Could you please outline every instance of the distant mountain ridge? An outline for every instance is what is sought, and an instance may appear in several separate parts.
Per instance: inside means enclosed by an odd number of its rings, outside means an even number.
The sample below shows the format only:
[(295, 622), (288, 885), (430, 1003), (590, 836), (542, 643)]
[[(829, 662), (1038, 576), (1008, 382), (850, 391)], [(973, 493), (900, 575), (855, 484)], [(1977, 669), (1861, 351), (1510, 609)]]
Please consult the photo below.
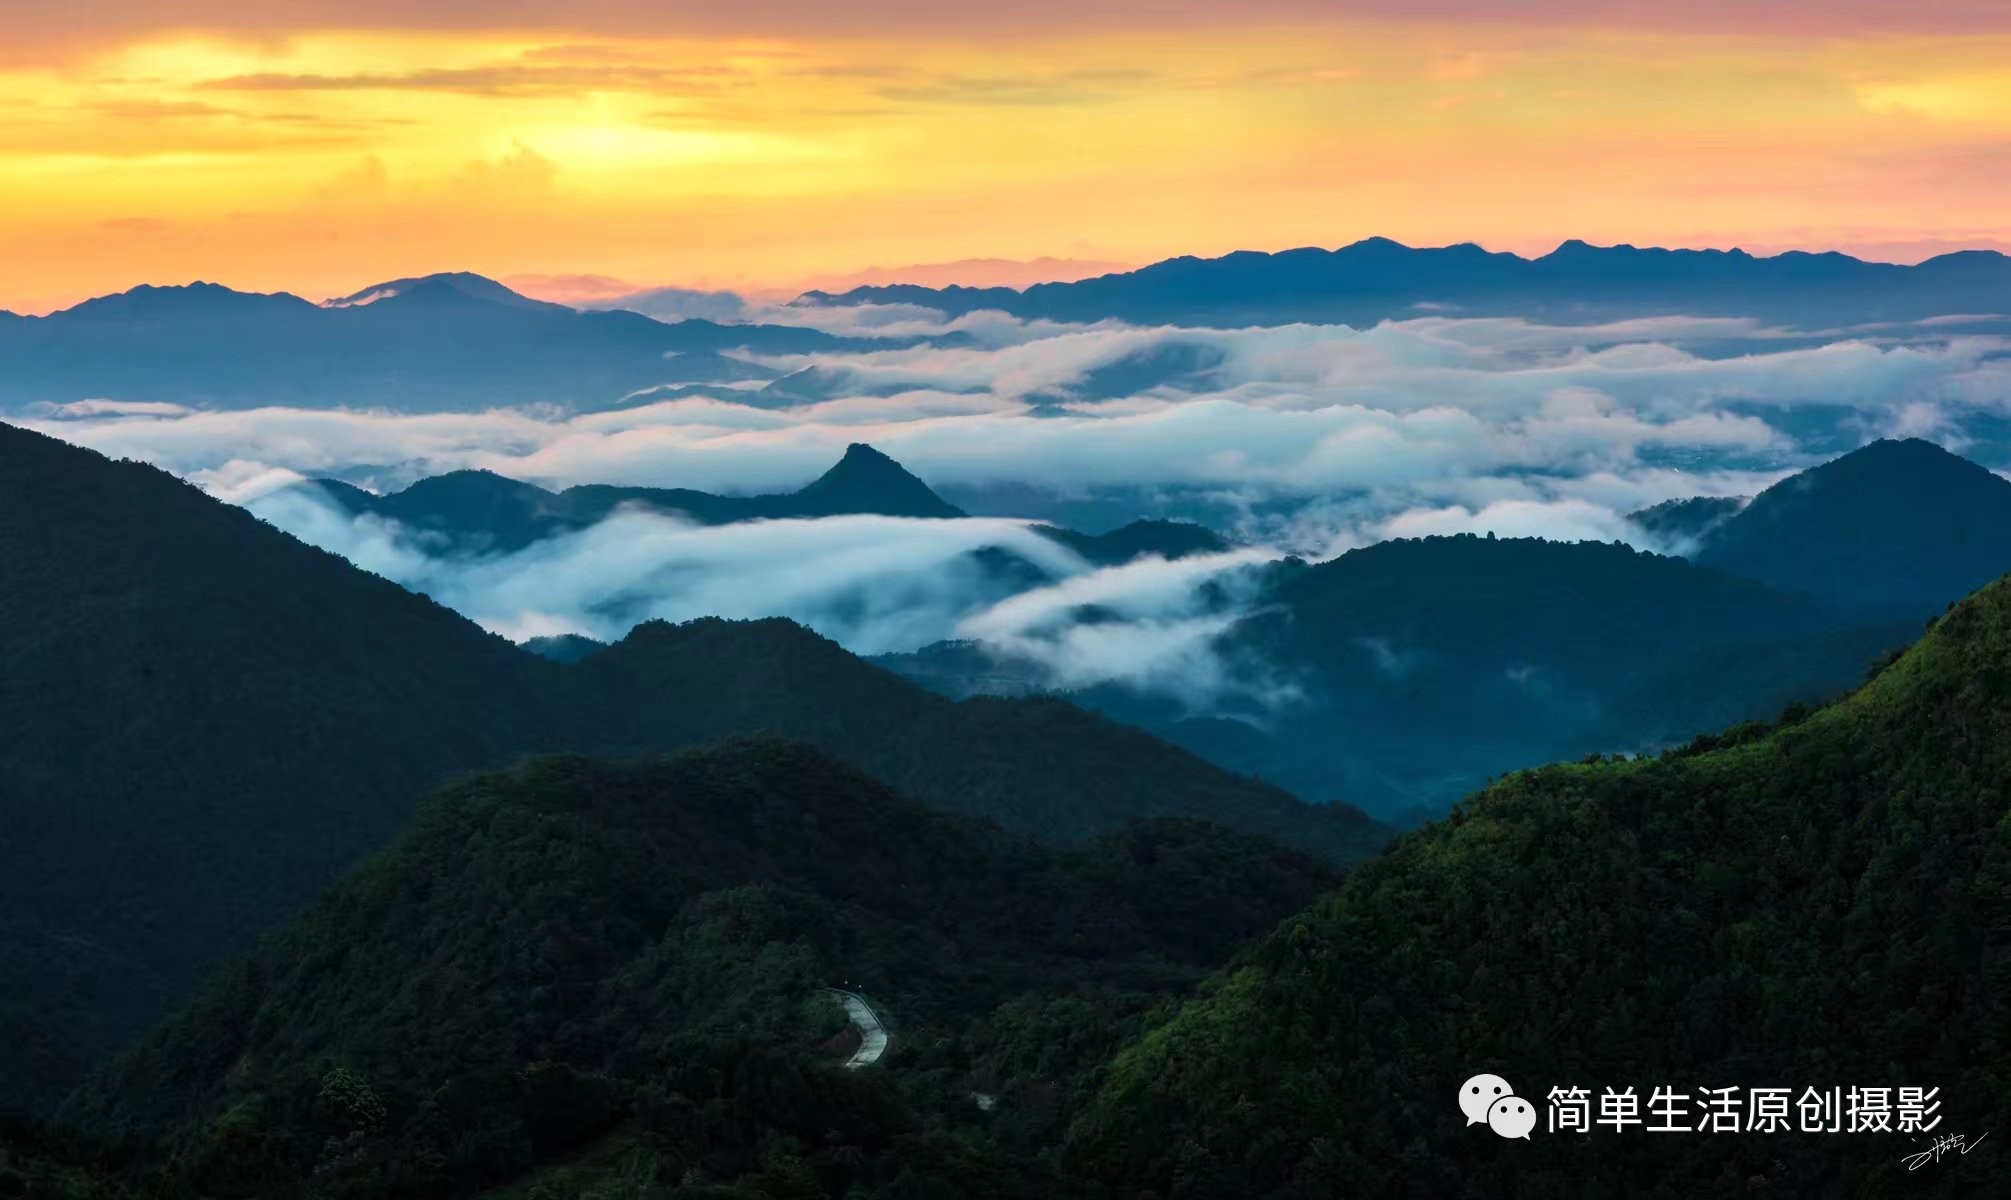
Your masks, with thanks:
[(893, 285), (804, 294), (797, 303), (816, 305), (914, 304), (958, 315), (991, 308), (1024, 318), (1224, 326), (1312, 321), (1360, 324), (1430, 315), (1507, 315), (1573, 322), (1657, 315), (1738, 316), (1802, 324), (1913, 320), (1937, 316), (2011, 313), (2011, 259), (1992, 251), (1961, 251), (1909, 266), (1864, 261), (1839, 253), (1790, 252), (1762, 259), (1740, 251), (1595, 246), (1575, 239), (1536, 259), (1485, 250), (1471, 243), (1418, 249), (1384, 238), (1371, 238), (1332, 250), (1311, 247), (1271, 253), (1241, 251), (1210, 259), (1178, 257), (1119, 274), (1012, 289)]
[(179, 287), (142, 286), (43, 316), (0, 319), (0, 405), (60, 404), (89, 399), (168, 402), (222, 408), (283, 404), (310, 406), (384, 406), (415, 412), (537, 402), (587, 409), (618, 407), (630, 394), (658, 387), (777, 378), (781, 373), (727, 353), (793, 354), (914, 345), (918, 338), (849, 339), (798, 326), (721, 324), (701, 319), (667, 323), (627, 311), (582, 311), (531, 299), (479, 275), (450, 273), (386, 282), (323, 306), (286, 293), (254, 294), (201, 282)]

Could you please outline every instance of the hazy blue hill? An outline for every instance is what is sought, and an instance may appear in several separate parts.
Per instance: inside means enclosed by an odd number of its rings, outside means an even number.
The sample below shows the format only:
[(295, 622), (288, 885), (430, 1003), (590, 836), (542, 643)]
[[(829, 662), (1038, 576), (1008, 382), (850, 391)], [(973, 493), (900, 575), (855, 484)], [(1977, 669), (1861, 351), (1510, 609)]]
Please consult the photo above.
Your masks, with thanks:
[(1951, 611), (1916, 647), (1846, 701), (1773, 729), (1741, 729), (1661, 759), (1550, 767), (1509, 777), (1352, 875), (1338, 894), (1281, 927), (1169, 1021), (1117, 1058), (1095, 1111), (1076, 1126), (1073, 1163), (1123, 1196), (1413, 1196), (1983, 1195), (1995, 1190), (2002, 1166), (1973, 1153), (1909, 1171), (1902, 1160), (1925, 1146), (1903, 1134), (1770, 1135), (1535, 1132), (1525, 1144), (1466, 1127), (1453, 1102), (1462, 1079), (1495, 1072), (1542, 1108), (1550, 1087), (1624, 1088), (1671, 1087), (1693, 1099), (1702, 1087), (1779, 1087), (1939, 1087), (1941, 1133), (1978, 1134), (2004, 1126), (2011, 1095), (2001, 1043), (2011, 1024), (2011, 972), (2003, 945), (2011, 920), (2011, 842), (2004, 837), (2011, 760), (2011, 585), (1996, 583)]
[(520, 644), (526, 651), (551, 661), (568, 664), (577, 662), (589, 655), (605, 647), (605, 643), (577, 634), (563, 634), (530, 638)]
[(548, 749), (656, 751), (768, 728), (797, 733), (926, 800), (1059, 839), (1106, 831), (1138, 817), (1182, 813), (1298, 838), (1306, 848), (1348, 862), (1378, 850), (1383, 830), (1351, 812), (1304, 807), (1276, 789), (1233, 776), (1143, 734), (1058, 703), (951, 705), (784, 621), (648, 631), (569, 668), (525, 652), (438, 605), (300, 542), (150, 466), (116, 462), (40, 435), (0, 425), (0, 694), (0, 970), (0, 1104), (44, 1102), (88, 1062), (121, 1044), (215, 963), (286, 917), (403, 824), (420, 794), (447, 777)]
[[(1007, 1164), (951, 1132), (980, 1116), (968, 1093), (1014, 1069), (1010, 1050), (983, 1027), (1043, 1003), (1069, 1013), (1079, 1045), (1044, 1070), (1051, 1088), (1094, 1065), (1155, 995), (1186, 987), (1240, 944), (1333, 885), (1336, 876), (1310, 860), (1202, 825), (1154, 822), (1075, 851), (1057, 852), (918, 805), (811, 750), (759, 738), (633, 766), (554, 758), (452, 786), (430, 802), (406, 834), (79, 1093), (64, 1114), (87, 1134), (116, 1141), (170, 1134), (168, 1173), (211, 1195), (297, 1188), (310, 1195), (446, 1195), (505, 1180), (611, 1132), (634, 1143), (653, 1183), (742, 1185), (730, 1195), (805, 1194), (781, 1182), (804, 1175), (829, 1190), (932, 1178), (963, 1191), (1042, 1194), (1033, 1167)], [(890, 1060), (866, 1073), (838, 1070), (846, 1022), (823, 991), (842, 980), (880, 1005), (899, 1029)]]
[(2011, 482), (1928, 441), (1878, 441), (1774, 485), (1710, 533), (1696, 556), (1699, 563), (1841, 604), (1930, 614), (2011, 569)]
[(323, 302), (323, 308), (340, 308), (416, 294), (422, 295), (441, 290), (514, 307), (548, 311), (568, 311), (565, 306), (527, 297), (493, 280), (468, 272), (446, 272), (376, 284), (349, 295)]
[(1628, 520), (1657, 544), (1675, 553), (1693, 552), (1720, 526), (1740, 511), (1749, 501), (1750, 497), (1691, 497), (1671, 500), (1627, 514)]
[(1149, 345), (1087, 370), (1080, 378), (1054, 390), (1030, 393), (1025, 398), (1029, 404), (1056, 404), (1070, 401), (1091, 402), (1136, 395), (1159, 387), (1177, 387), (1190, 392), (1208, 391), (1216, 370), (1227, 360), (1227, 352), (1218, 345), (1204, 342), (1168, 341)]
[(952, 518), (964, 515), (892, 459), (869, 446), (854, 443), (834, 466), (802, 489), (789, 493), (729, 497), (694, 490), (584, 484), (557, 492), (481, 470), (458, 471), (423, 479), (396, 493), (378, 496), (338, 481), (316, 480), (298, 486), (310, 489), (352, 514), (373, 514), (443, 538), (457, 550), (516, 550), (544, 538), (588, 528), (624, 506), (647, 509), (708, 526), (748, 520), (866, 514), (921, 518)]
[(0, 322), (0, 357), (9, 367), (0, 384), (0, 405), (107, 398), (236, 407), (270, 404), (388, 406), (410, 411), (465, 409), (526, 401), (612, 408), (630, 393), (664, 384), (710, 382), (741, 376), (720, 367), (720, 352), (801, 353), (906, 344), (844, 339), (801, 327), (682, 322), (669, 325), (631, 312), (583, 312), (526, 298), (482, 277), (459, 274), (381, 284), (384, 299), (326, 309), (291, 295), (255, 295), (204, 283), (168, 288), (145, 286), (45, 316)]
[[(1280, 714), (1262, 773), (1307, 796), (1344, 795), (1372, 810), (1394, 815), (1412, 807), (1435, 813), (1500, 772), (1597, 751), (1648, 749), (1727, 722), (1772, 713), (1743, 707), (1764, 700), (1685, 674), (1700, 655), (1730, 656), (1807, 700), (1859, 679), (1866, 663), (1890, 642), (1841, 647), (1840, 661), (1815, 674), (1788, 675), (1777, 655), (1847, 623), (1807, 599), (1780, 594), (1756, 583), (1615, 544), (1465, 537), (1396, 540), (1357, 550), (1290, 576), (1267, 597), (1263, 610), (1231, 634), (1232, 645), (1248, 661), (1269, 665), (1301, 689), (1305, 700)], [(1614, 706), (1638, 698), (1624, 729), (1610, 720)]]
[(307, 318), (315, 306), (288, 293), (244, 293), (216, 284), (201, 281), (181, 286), (142, 285), (126, 292), (86, 300), (62, 312), (65, 322), (138, 322), (181, 319), (210, 320), (233, 318)]
[(706, 619), (678, 625), (647, 621), (621, 642), (586, 658), (574, 668), (577, 685), (611, 714), (605, 731), (631, 730), (619, 749), (662, 745), (662, 730), (678, 729), (687, 741), (702, 741), (759, 728), (817, 746), (918, 798), (948, 810), (991, 817), (1012, 830), (1060, 838), (1090, 837), (1143, 815), (1197, 817), (1278, 840), (1345, 864), (1378, 852), (1390, 831), (1346, 805), (1307, 805), (1272, 785), (1237, 776), (1144, 733), (1053, 698), (951, 700), (864, 662), (804, 627), (779, 619), (743, 622)]
[[(1183, 701), (1108, 684), (1069, 696), (1079, 703), (1164, 736), (1223, 766), (1265, 778), (1302, 797), (1346, 800), (1387, 821), (1433, 816), (1501, 772), (1590, 753), (1653, 750), (1706, 730), (1775, 713), (1786, 703), (1817, 701), (1855, 684), (1878, 655), (1911, 639), (1919, 622), (1847, 613), (1731, 575), (1614, 544), (1462, 536), (1386, 541), (1311, 566), (1291, 560), (1274, 565), (1251, 613), (1214, 646), (1226, 685), (1214, 709), (1196, 713)], [(1040, 686), (1045, 671), (980, 647), (947, 645), (880, 661), (944, 695), (1020, 694)]]
[[(567, 503), (548, 490), (485, 470), (461, 470), (418, 480), (401, 491), (380, 497), (357, 489), (342, 489), (339, 485), (325, 493), (352, 513), (369, 513), (392, 520), (416, 532), (432, 534), (464, 549), (509, 549), (524, 546), (572, 526)], [(325, 481), (313, 481), (304, 487), (328, 487)]]
[(1383, 637), (1399, 649), (1417, 637), (1469, 664), (1508, 665), (1523, 659), (1586, 666), (1602, 665), (1616, 642), (1651, 630), (1665, 643), (1655, 653), (1679, 656), (1689, 644), (1731, 632), (1751, 642), (1806, 629), (1819, 617), (1814, 606), (1756, 583), (1613, 543), (1463, 536), (1391, 540), (1351, 551), (1290, 577), (1271, 598), (1290, 611), (1263, 626), (1319, 662), (1335, 653), (1335, 631)]
[(1963, 252), (1909, 267), (1862, 261), (1840, 254), (1789, 253), (1761, 259), (1739, 251), (1596, 247), (1574, 239), (1533, 260), (1467, 245), (1416, 249), (1379, 237), (1334, 249), (1304, 248), (1275, 253), (1239, 252), (1212, 259), (1176, 258), (1124, 273), (1067, 283), (1038, 284), (1018, 293), (1007, 289), (865, 287), (837, 295), (809, 292), (799, 304), (901, 303), (925, 306), (958, 314), (993, 308), (1022, 317), (1080, 321), (1104, 319), (1224, 327), (1328, 320), (1360, 325), (1436, 312), (1460, 315), (1510, 315), (1569, 321), (1670, 314), (1745, 316), (1814, 326), (1839, 321), (1904, 320), (1940, 315), (2003, 312), (2011, 295), (2011, 260), (1990, 252)]
[(1172, 560), (1191, 556), (1225, 552), (1231, 544), (1220, 535), (1202, 526), (1186, 522), (1147, 519), (1132, 522), (1102, 535), (1091, 535), (1054, 527), (1042, 527), (1039, 531), (1098, 565), (1118, 565), (1146, 555), (1152, 555)]

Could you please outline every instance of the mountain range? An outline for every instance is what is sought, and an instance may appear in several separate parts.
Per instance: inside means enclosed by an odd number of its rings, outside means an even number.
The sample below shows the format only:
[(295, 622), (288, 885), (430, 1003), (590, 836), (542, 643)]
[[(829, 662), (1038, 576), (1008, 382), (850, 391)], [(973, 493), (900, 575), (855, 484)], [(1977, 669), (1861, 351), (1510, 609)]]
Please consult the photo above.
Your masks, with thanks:
[[(969, 335), (843, 337), (798, 325), (656, 319), (625, 309), (588, 311), (530, 298), (477, 274), (448, 272), (388, 281), (322, 304), (285, 293), (245, 293), (210, 283), (136, 287), (41, 317), (0, 312), (0, 405), (10, 409), (99, 399), (233, 409), (267, 405), (390, 407), (414, 413), (540, 402), (586, 411), (695, 395), (772, 408), (811, 402), (859, 386), (825, 365), (784, 371), (745, 357), (968, 345)], [(958, 315), (988, 308), (1031, 319), (1220, 327), (1337, 322), (1359, 326), (1419, 316), (1514, 316), (1568, 323), (1670, 315), (1746, 317), (1810, 330), (1935, 319), (2001, 327), (2011, 310), (2011, 260), (1990, 251), (1960, 251), (1910, 266), (1862, 261), (1839, 253), (1752, 256), (1740, 251), (1597, 247), (1575, 240), (1535, 259), (1463, 245), (1420, 249), (1375, 237), (1343, 247), (1170, 259), (1130, 271), (1014, 289), (896, 284), (803, 294), (798, 305), (914, 304)], [(1207, 374), (1220, 349), (1194, 343), (1153, 349), (1100, 368), (1047, 400), (1100, 399)]]
[[(1546, 767), (1508, 777), (1350, 876), (1340, 889), (1250, 949), (1171, 1019), (1116, 1056), (1068, 1151), (1074, 1169), (1118, 1195), (1897, 1196), (1921, 1188), (1946, 1197), (1988, 1194), (2000, 1185), (1977, 1134), (2011, 1117), (2011, 1081), (1999, 1046), (2011, 1019), (2011, 843), (2005, 838), (2006, 782), (2011, 774), (2011, 586), (2000, 581), (1948, 612), (1917, 645), (1843, 702), (1655, 758)], [(1789, 1102), (1834, 1095), (1840, 1129), (1863, 1088), (1931, 1090), (1936, 1134), (1909, 1133), (1893, 1109), (1882, 1132), (1807, 1133), (1801, 1120), (1772, 1136), (1709, 1127), (1705, 1090), (1730, 1087), (1741, 1113), (1754, 1112), (1755, 1088), (1789, 1088)], [(1483, 1072), (1499, 1076), (1548, 1114), (1554, 1089), (1582, 1088), (1595, 1121), (1605, 1093), (1633, 1089), (1642, 1124), (1554, 1131), (1544, 1117), (1526, 1144), (1470, 1128), (1454, 1104), (1461, 1081)], [(1945, 1134), (1966, 1135), (1978, 1153), (1929, 1163), (1914, 1154)], [(1652, 1133), (1655, 1090), (1670, 1092), (1680, 1136)]]
[[(1071, 698), (1120, 720), (1149, 729), (1213, 761), (1317, 800), (1341, 799), (1398, 823), (1436, 814), (1501, 771), (1597, 752), (1649, 750), (1836, 694), (1948, 604), (2011, 566), (2011, 483), (1927, 441), (1879, 441), (1783, 480), (1757, 498), (1705, 497), (1670, 502), (1630, 516), (1648, 541), (1683, 551), (1690, 562), (1609, 545), (1463, 537), (1376, 544), (1314, 566), (1287, 559), (1266, 569), (1249, 613), (1213, 646), (1233, 686), (1203, 710), (1183, 697), (1114, 684), (1088, 687)], [(385, 516), (461, 550), (509, 549), (589, 524), (628, 503), (707, 523), (852, 511), (914, 516), (959, 515), (921, 480), (862, 444), (803, 492), (741, 499), (681, 490), (586, 486), (555, 493), (481, 472), (453, 472), (380, 497), (335, 482), (316, 483), (350, 511)], [(949, 697), (1038, 694), (1052, 687), (1048, 668), (972, 641), (877, 657), (876, 663)], [(1144, 519), (1101, 535), (1034, 526), (1096, 566), (1225, 550), (1228, 542), (1198, 525)], [(1002, 595), (1053, 582), (1038, 565), (996, 547), (974, 555)], [(581, 658), (597, 644), (581, 639), (533, 647), (561, 659)]]
[[(377, 494), (336, 479), (316, 479), (293, 485), (293, 490), (329, 503), (350, 516), (373, 516), (396, 523), (457, 554), (518, 550), (544, 539), (588, 528), (620, 510), (647, 511), (706, 526), (748, 521), (873, 514), (918, 519), (952, 519), (967, 515), (894, 460), (869, 445), (854, 442), (828, 471), (795, 492), (746, 496), (719, 495), (695, 490), (590, 484), (553, 491), (483, 470), (456, 471), (422, 479), (396, 492)], [(1214, 532), (1191, 523), (1141, 518), (1098, 535), (1036, 523), (1034, 529), (1095, 565), (1116, 565), (1149, 554), (1171, 559), (1228, 550), (1231, 543)], [(990, 569), (1034, 583), (1047, 578), (1039, 566), (996, 550), (983, 551)]]
[(457, 272), (377, 285), (328, 307), (288, 294), (252, 294), (202, 282), (176, 287), (143, 286), (40, 317), (0, 315), (0, 405), (61, 404), (83, 400), (166, 402), (221, 409), (283, 404), (313, 407), (393, 407), (406, 412), (479, 409), (501, 404), (544, 403), (583, 408), (615, 408), (630, 394), (667, 385), (773, 380), (784, 374), (733, 353), (790, 354), (911, 345), (914, 339), (846, 339), (803, 327), (689, 320), (668, 324), (628, 311), (581, 311), (529, 299), (482, 277)]
[(324, 479), (293, 485), (327, 499), (351, 516), (370, 515), (393, 521), (463, 552), (520, 549), (536, 541), (589, 527), (620, 509), (640, 509), (706, 525), (761, 519), (810, 518), (851, 514), (872, 514), (916, 518), (956, 518), (964, 515), (891, 459), (869, 446), (856, 443), (848, 447), (840, 461), (820, 477), (793, 493), (736, 497), (685, 489), (583, 485), (556, 492), (481, 470), (458, 471), (423, 479), (397, 492), (379, 495), (338, 480)]
[[(1784, 480), (1758, 497), (1681, 500), (1632, 516), (1653, 541), (1683, 543), (1691, 561), (1605, 544), (1466, 536), (1388, 541), (1313, 566), (1288, 560), (1271, 568), (1248, 614), (1217, 641), (1216, 654), (1241, 686), (1207, 712), (1176, 698), (1109, 684), (1071, 693), (1077, 701), (1163, 735), (1225, 766), (1269, 779), (1304, 797), (1339, 798), (1400, 823), (1435, 814), (1503, 771), (1599, 752), (1648, 752), (1707, 731), (1821, 700), (1851, 687), (1883, 652), (1908, 643), (1926, 619), (2011, 565), (2011, 483), (1927, 441), (1880, 441)], [(1045, 688), (1046, 670), (976, 642), (953, 642), (875, 660), (946, 695), (1030, 694)]]
[[(1337, 881), (1322, 864), (1194, 822), (1157, 821), (1060, 852), (919, 806), (818, 752), (764, 737), (626, 766), (555, 756), (453, 784), (424, 806), (406, 832), (69, 1098), (67, 1145), (0, 1128), (0, 1164), (18, 1183), (92, 1195), (511, 1196), (1038, 1196), (1093, 1200), (1220, 1196), (1994, 1195), (1989, 1134), (2010, 1116), (2011, 848), (2003, 835), (2011, 744), (2011, 580), (1962, 601), (1846, 698), (1655, 755), (1514, 772)], [(1585, 1133), (1540, 1116), (1528, 1141), (1509, 1141), (1463, 1116), (1457, 1089), (1477, 1073), (1495, 1074), (1545, 1115), (1583, 1088)], [(830, 988), (842, 987), (895, 1029), (885, 1058), (863, 1071), (841, 1065), (858, 1041)], [(1918, 1089), (1923, 1116), (1977, 1151), (1922, 1163), (1902, 1089)], [(1748, 1127), (1763, 1088), (1779, 1089), (1785, 1129)], [(1635, 1098), (1633, 1127), (1606, 1128), (1607, 1092)], [(1877, 1098), (1887, 1101), (1883, 1127), (1840, 1131)]]
[(1965, 315), (2011, 314), (2011, 259), (1991, 251), (1959, 251), (1909, 266), (1864, 261), (1834, 252), (1755, 257), (1739, 250), (1700, 250), (1594, 246), (1574, 239), (1535, 259), (1469, 244), (1416, 249), (1385, 238), (1371, 238), (1336, 249), (1304, 248), (1272, 253), (1242, 251), (1215, 258), (1178, 257), (1134, 270), (1070, 282), (1039, 283), (1024, 289), (887, 285), (805, 294), (797, 303), (820, 305), (912, 304), (957, 314), (993, 309), (1023, 318), (1081, 322), (1114, 319), (1135, 323), (1227, 327), (1315, 322), (1363, 325), (1428, 315), (1521, 317), (1570, 323), (1662, 315), (1747, 317), (1808, 328)]
[[(551, 758), (455, 784), (428, 802), (398, 841), (206, 988), (186, 1011), (70, 1099), (67, 1125), (103, 1142), (177, 1145), (176, 1170), (204, 1194), (259, 1194), (310, 1178), (323, 1193), (455, 1195), (512, 1181), (610, 1135), (633, 1146), (632, 1112), (651, 1113), (645, 1146), (683, 1159), (684, 1183), (789, 1191), (792, 1177), (862, 1188), (932, 1179), (965, 1195), (983, 1178), (1034, 1195), (1044, 1172), (910, 1131), (924, 1112), (932, 1124), (982, 1116), (971, 1093), (1006, 1094), (1089, 1063), (1023, 1061), (1042, 1025), (1073, 1027), (1081, 1043), (1114, 1048), (1153, 1003), (1191, 987), (1238, 947), (1335, 885), (1337, 874), (1314, 860), (1200, 823), (1158, 820), (1063, 851), (1003, 834), (994, 824), (932, 811), (810, 749), (758, 738), (630, 766)], [(830, 990), (841, 982), (893, 1023), (895, 1072), (838, 1070), (857, 1040)]]
[(0, 852), (0, 962), (12, 983), (0, 1001), (0, 1073), (9, 1103), (42, 1104), (174, 1003), (205, 971), (287, 917), (401, 826), (424, 790), (453, 775), (548, 750), (651, 753), (766, 729), (807, 742), (925, 802), (1061, 841), (1097, 835), (1144, 816), (1193, 816), (1263, 833), (1341, 863), (1374, 853), (1388, 832), (1350, 809), (1312, 806), (1057, 699), (949, 701), (869, 665), (789, 621), (653, 623), (571, 667), (531, 655), (432, 602), (303, 543), (163, 472), (0, 425), (0, 555), (10, 565), (0, 599), (0, 802), (7, 824)]

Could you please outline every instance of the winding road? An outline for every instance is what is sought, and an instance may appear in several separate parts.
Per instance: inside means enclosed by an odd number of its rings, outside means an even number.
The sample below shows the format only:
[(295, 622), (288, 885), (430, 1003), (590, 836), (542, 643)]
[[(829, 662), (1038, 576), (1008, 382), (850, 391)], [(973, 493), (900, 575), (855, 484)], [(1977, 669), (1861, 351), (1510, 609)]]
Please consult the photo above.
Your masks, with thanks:
[(861, 996), (853, 992), (833, 988), (832, 992), (840, 999), (850, 1020), (861, 1036), (860, 1046), (844, 1065), (848, 1069), (856, 1069), (875, 1063), (886, 1050), (889, 1040), (889, 1032), (869, 1003)]

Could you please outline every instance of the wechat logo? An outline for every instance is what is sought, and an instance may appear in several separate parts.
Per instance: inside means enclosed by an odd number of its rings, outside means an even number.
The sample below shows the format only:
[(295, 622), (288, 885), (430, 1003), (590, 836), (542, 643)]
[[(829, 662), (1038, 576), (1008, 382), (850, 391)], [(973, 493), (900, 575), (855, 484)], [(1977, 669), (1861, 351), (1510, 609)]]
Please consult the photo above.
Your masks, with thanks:
[(1480, 1074), (1469, 1079), (1461, 1087), (1458, 1097), (1460, 1108), (1468, 1119), (1468, 1124), (1485, 1123), (1500, 1137), (1527, 1139), (1536, 1122), (1535, 1109), (1527, 1100), (1514, 1095), (1512, 1086), (1503, 1078), (1490, 1074)]

